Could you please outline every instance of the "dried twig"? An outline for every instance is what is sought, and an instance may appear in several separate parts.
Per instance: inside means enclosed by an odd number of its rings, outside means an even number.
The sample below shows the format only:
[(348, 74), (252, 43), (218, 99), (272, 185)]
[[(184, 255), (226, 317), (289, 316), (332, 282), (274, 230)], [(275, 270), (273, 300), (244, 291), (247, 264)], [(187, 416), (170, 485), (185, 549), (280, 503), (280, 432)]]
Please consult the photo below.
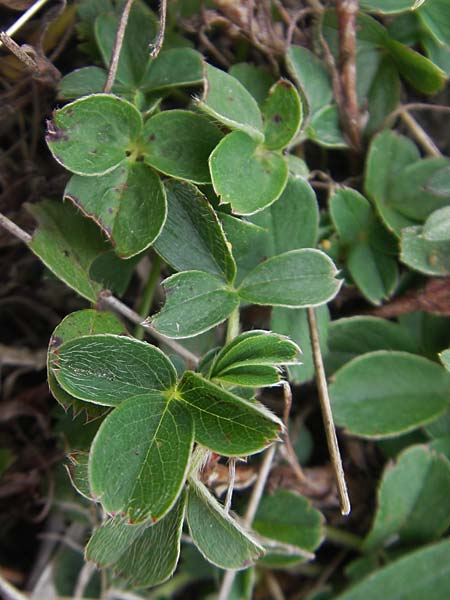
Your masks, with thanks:
[(4, 578), (0, 572), (0, 590), (2, 593), (5, 600), (29, 600), (28, 596), (22, 593), (15, 587)]
[[(174, 340), (163, 335), (158, 332), (148, 323), (142, 320), (141, 316), (112, 295), (107, 289), (100, 293), (99, 300), (124, 316), (132, 322), (141, 326), (154, 338), (163, 343), (169, 347), (187, 361), (189, 365), (195, 367), (199, 360), (197, 356), (182, 346)], [(0, 212), (0, 226), (3, 227), (27, 245), (31, 242), (32, 237), (26, 232), (16, 225), (9, 219)]]
[(399, 114), (413, 136), (427, 154), (431, 156), (441, 158), (442, 154), (431, 138), (427, 133), (408, 111), (404, 110)]
[(127, 0), (121, 15), (111, 56), (107, 79), (103, 91), (106, 93), (110, 93), (112, 87), (116, 76), (120, 55), (121, 50), (123, 43), (126, 28), (131, 8), (134, 0)]
[(133, 323), (137, 324), (144, 328), (151, 336), (169, 347), (180, 356), (186, 360), (188, 364), (195, 367), (199, 361), (198, 357), (174, 340), (161, 334), (152, 327), (152, 325), (145, 320), (143, 320), (141, 316), (111, 294), (108, 290), (105, 290), (100, 293), (100, 302), (107, 304), (111, 308), (125, 317)]
[(310, 306), (307, 310), (313, 356), (315, 368), (317, 385), (327, 441), (331, 459), (334, 468), (336, 481), (338, 489), (342, 515), (349, 515), (351, 508), (338, 443), (331, 408), (325, 372), (322, 357), (314, 309)]
[[(49, 0), (37, 0), (34, 4), (29, 7), (21, 16), (20, 18), (16, 20), (14, 24), (9, 27), (4, 33), (11, 37), (20, 30), (21, 27), (33, 17), (35, 13), (39, 11)], [(2, 45), (2, 40), (0, 40), (0, 48)]]
[(150, 57), (154, 59), (159, 53), (163, 45), (166, 25), (167, 7), (167, 0), (160, 0), (160, 12), (159, 10), (160, 18), (160, 22), (158, 35), (155, 42), (152, 45), (151, 43), (152, 49), (150, 53)]
[(360, 126), (361, 120), (356, 88), (356, 19), (359, 4), (358, 0), (337, 0), (336, 5), (339, 27), (339, 44), (340, 62), (339, 66), (340, 74), (341, 102), (339, 106), (342, 121), (350, 141), (355, 149), (359, 149), (361, 144), (360, 133)]

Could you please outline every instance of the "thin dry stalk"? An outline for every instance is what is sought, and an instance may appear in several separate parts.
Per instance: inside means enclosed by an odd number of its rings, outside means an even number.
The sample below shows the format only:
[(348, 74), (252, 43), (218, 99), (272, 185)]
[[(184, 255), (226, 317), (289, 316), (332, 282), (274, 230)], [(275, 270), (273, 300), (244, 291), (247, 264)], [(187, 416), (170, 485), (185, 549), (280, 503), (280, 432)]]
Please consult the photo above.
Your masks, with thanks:
[(339, 447), (329, 399), (327, 382), (322, 357), (314, 308), (310, 307), (307, 310), (310, 333), (316, 377), (317, 386), (328, 447), (335, 475), (340, 500), (341, 512), (344, 515), (349, 515), (351, 508)]

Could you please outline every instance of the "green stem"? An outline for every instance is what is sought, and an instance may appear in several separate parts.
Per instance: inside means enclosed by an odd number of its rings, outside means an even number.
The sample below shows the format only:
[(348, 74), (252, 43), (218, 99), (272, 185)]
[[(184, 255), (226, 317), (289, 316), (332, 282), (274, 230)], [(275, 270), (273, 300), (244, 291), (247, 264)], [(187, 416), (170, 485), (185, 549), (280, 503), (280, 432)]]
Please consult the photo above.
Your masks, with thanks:
[[(146, 284), (144, 288), (137, 312), (143, 317), (146, 318), (149, 314), (160, 275), (162, 264), (161, 258), (155, 253), (150, 274)], [(136, 326), (134, 334), (136, 338), (140, 340), (144, 339), (145, 332), (139, 325)]]
[(335, 527), (327, 526), (326, 529), (326, 540), (340, 546), (343, 546), (347, 548), (353, 549), (357, 551), (361, 551), (363, 540), (359, 536)]
[(239, 305), (231, 314), (228, 320), (226, 339), (226, 344), (230, 343), (233, 339), (239, 335), (240, 325), (240, 320)]

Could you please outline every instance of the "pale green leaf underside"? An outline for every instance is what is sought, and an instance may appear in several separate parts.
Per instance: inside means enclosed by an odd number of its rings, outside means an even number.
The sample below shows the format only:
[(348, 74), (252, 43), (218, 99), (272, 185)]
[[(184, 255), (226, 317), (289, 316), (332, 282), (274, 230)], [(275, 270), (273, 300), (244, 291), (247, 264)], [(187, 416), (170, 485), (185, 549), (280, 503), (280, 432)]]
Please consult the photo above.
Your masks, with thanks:
[(450, 371), (450, 349), (446, 349), (439, 354), (441, 360), (447, 371)]
[(191, 537), (203, 556), (210, 562), (223, 569), (240, 570), (249, 566), (264, 554), (264, 550), (260, 544), (233, 519), (210, 493), (200, 481), (191, 480), (188, 496), (187, 511), (187, 519)]
[(313, 249), (302, 249), (291, 251), (269, 259), (257, 267), (244, 279), (239, 289), (239, 296), (247, 301), (257, 304), (301, 308), (323, 304), (332, 299), (339, 291), (342, 281), (335, 278), (338, 272), (332, 260), (321, 251)]
[(420, 153), (412, 141), (405, 137), (389, 131), (384, 131), (373, 138), (369, 150), (366, 166), (365, 189), (374, 202), (382, 220), (387, 228), (400, 237), (401, 228), (416, 224), (397, 211), (392, 204), (392, 190), (395, 182), (402, 170), (410, 164), (420, 159)]
[(400, 260), (412, 269), (428, 275), (444, 276), (450, 274), (450, 240), (442, 241), (431, 241), (423, 235), (423, 228), (419, 226), (404, 228), (401, 233), (401, 249)]
[(369, 551), (381, 547), (397, 534), (403, 543), (425, 543), (437, 538), (445, 532), (450, 522), (450, 463), (446, 458), (431, 451), (425, 446), (415, 446), (409, 448), (399, 456), (396, 465), (385, 470), (378, 492), (378, 506), (373, 525), (364, 542), (364, 548)]
[(346, 428), (349, 432), (363, 437), (376, 438), (388, 437), (412, 430), (434, 419), (445, 411), (450, 397), (450, 375), (440, 366), (423, 357), (403, 352), (378, 351), (362, 355), (354, 359), (338, 371), (330, 388), (330, 395), (336, 425)]
[(450, 540), (445, 540), (439, 543), (423, 548), (407, 554), (400, 559), (377, 571), (339, 596), (337, 600), (378, 600), (382, 598), (389, 598), (389, 600), (421, 600), (428, 597), (438, 599), (447, 597), (450, 586)]
[[(267, 494), (263, 496), (254, 519), (253, 526), (255, 531), (266, 538), (300, 548), (307, 552), (313, 552), (321, 543), (324, 536), (323, 525), (324, 519), (322, 514), (317, 510), (313, 508), (306, 498), (288, 490), (279, 489), (273, 494)], [(297, 556), (289, 558), (272, 555), (268, 548), (267, 555), (263, 560), (263, 564), (276, 566), (287, 561), (291, 564), (303, 559)]]
[(328, 345), (329, 352), (326, 358), (326, 370), (329, 375), (357, 356), (367, 353), (382, 350), (402, 351), (414, 354), (417, 348), (413, 338), (407, 329), (396, 323), (385, 319), (373, 317), (356, 316), (332, 321), (329, 326)]

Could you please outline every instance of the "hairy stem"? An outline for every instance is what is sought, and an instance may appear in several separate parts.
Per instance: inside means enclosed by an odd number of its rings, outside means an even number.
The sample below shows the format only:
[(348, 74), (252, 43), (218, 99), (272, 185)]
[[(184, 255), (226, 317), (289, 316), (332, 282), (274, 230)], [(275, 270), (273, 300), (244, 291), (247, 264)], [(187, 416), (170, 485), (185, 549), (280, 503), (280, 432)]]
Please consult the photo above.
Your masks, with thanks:
[(226, 340), (226, 344), (229, 344), (233, 339), (239, 335), (240, 324), (240, 320), (239, 305), (231, 314), (228, 319), (227, 327)]
[(121, 15), (112, 51), (109, 69), (106, 82), (103, 91), (106, 93), (110, 93), (112, 87), (116, 76), (119, 60), (124, 38), (126, 28), (131, 8), (133, 4), (134, 0), (127, 0)]
[(341, 511), (342, 515), (347, 515), (351, 512), (351, 507), (347, 489), (343, 467), (332, 414), (325, 371), (324, 369), (314, 308), (307, 308), (308, 319), (315, 369), (316, 379), (324, 425), (328, 447), (336, 479), (340, 501)]
[[(275, 454), (276, 450), (276, 444), (273, 444), (266, 452), (262, 461), (257, 480), (254, 485), (246, 511), (244, 515), (243, 522), (245, 527), (250, 528), (252, 523), (262, 496)], [(218, 600), (227, 600), (229, 596), (236, 575), (236, 571), (226, 571), (222, 581), (221, 587), (218, 596)]]

